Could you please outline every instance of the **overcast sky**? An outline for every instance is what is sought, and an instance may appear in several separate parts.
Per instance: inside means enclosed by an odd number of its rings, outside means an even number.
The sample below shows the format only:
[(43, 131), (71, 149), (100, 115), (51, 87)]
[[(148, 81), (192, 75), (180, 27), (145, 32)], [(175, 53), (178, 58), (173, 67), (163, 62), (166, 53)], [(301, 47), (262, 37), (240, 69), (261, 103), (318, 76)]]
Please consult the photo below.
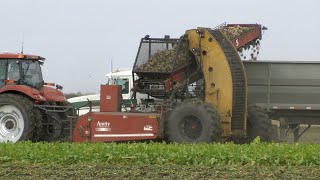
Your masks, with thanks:
[(114, 68), (132, 68), (141, 38), (148, 34), (152, 37), (162, 37), (167, 34), (177, 38), (187, 30), (198, 27), (214, 27), (224, 22), (231, 23), (256, 23), (261, 24), (269, 28), (264, 34), (259, 59), (276, 60), (320, 60), (320, 19), (320, 0), (240, 0), (225, 0), (221, 1), (209, 0), (194, 1), (184, 0), (117, 0), (113, 1), (105, 0), (0, 0), (0, 51), (21, 52), (22, 33), (24, 36), (24, 53), (35, 54), (45, 57), (46, 61), (43, 67), (44, 78), (46, 82), (54, 82), (63, 86), (65, 92), (87, 92), (98, 93), (101, 84), (106, 82), (105, 76), (110, 70), (110, 62), (112, 58)]

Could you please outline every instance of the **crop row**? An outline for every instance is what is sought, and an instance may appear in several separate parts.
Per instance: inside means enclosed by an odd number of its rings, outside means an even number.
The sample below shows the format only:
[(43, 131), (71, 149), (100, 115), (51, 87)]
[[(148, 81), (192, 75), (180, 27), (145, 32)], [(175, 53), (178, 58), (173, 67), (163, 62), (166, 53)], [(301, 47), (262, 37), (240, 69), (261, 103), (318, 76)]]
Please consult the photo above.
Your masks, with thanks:
[(177, 144), (155, 143), (82, 143), (78, 144), (74, 143), (40, 143), (22, 142), (14, 144), (0, 144), (0, 163), (23, 163), (28, 164), (32, 163), (51, 164), (58, 164), (65, 165), (79, 163), (98, 163), (124, 165), (144, 165), (149, 164), (162, 165), (166, 164), (177, 165), (213, 165), (222, 164), (237, 165), (241, 164), (246, 165), (320, 165), (320, 144), (285, 144), (255, 143), (240, 145), (229, 143), (222, 144), (218, 143), (208, 144)]

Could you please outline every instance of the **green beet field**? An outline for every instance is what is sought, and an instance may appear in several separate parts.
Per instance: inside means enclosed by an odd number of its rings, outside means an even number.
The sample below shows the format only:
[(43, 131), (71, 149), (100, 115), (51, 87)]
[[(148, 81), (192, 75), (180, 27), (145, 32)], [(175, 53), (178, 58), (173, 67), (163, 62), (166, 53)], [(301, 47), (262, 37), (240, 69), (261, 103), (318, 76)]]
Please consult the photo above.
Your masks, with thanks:
[(320, 176), (320, 144), (309, 144), (261, 143), (257, 138), (253, 143), (240, 145), (231, 143), (193, 144), (141, 143), (38, 143), (24, 142), (13, 144), (0, 143), (0, 179), (8, 179), (20, 177), (23, 179), (40, 179), (45, 178), (56, 179), (63, 179), (67, 178), (78, 179), (94, 179), (98, 178), (107, 179), (173, 179), (179, 178), (188, 179), (199, 179), (216, 178), (220, 179), (231, 178), (272, 178), (287, 178), (291, 179), (302, 178), (315, 178)]

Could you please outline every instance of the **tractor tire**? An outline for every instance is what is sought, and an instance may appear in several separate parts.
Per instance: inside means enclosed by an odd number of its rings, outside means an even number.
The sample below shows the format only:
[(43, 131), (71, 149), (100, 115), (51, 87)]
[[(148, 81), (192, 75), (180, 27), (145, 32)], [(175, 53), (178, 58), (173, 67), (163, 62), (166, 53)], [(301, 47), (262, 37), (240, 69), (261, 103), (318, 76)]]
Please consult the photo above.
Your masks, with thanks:
[(43, 135), (43, 140), (47, 142), (59, 141), (62, 133), (63, 127), (62, 129), (62, 124), (61, 119), (57, 113), (51, 113), (46, 116), (48, 116), (47, 119), (48, 119), (47, 124), (49, 125), (43, 126), (43, 127), (44, 133), (43, 131), (44, 137)]
[(32, 140), (34, 142), (44, 141), (44, 138), (45, 134), (43, 128), (43, 117), (41, 113), (40, 109), (36, 108), (34, 108), (34, 116), (35, 122), (34, 120), (35, 125), (35, 129)]
[[(71, 142), (73, 133), (72, 135), (71, 133), (74, 129), (78, 119), (76, 110), (73, 108), (72, 108), (67, 111), (66, 112), (62, 117), (63, 119), (68, 120), (72, 120), (72, 129), (70, 129), (70, 122), (63, 122), (62, 127), (62, 132), (60, 138), (61, 141), (67, 142)], [(63, 105), (68, 106), (73, 106), (69, 103), (66, 103)], [(76, 117), (71, 119), (67, 117), (69, 116)]]
[[(74, 129), (76, 123), (77, 123), (77, 114), (75, 109), (73, 108), (72, 108), (67, 111), (63, 113), (63, 112), (58, 113), (54, 112), (49, 112), (42, 115), (40, 110), (34, 112), (37, 118), (35, 118), (39, 121), (36, 121), (36, 130), (33, 139), (35, 141), (44, 141), (49, 142), (58, 141), (63, 142), (68, 141), (69, 143), (72, 139), (71, 131)], [(76, 117), (72, 120), (72, 124), (73, 124), (72, 130), (70, 130), (70, 123), (66, 120), (68, 120), (68, 116), (72, 116)], [(71, 104), (69, 103), (56, 103), (58, 104), (53, 104), (56, 105), (67, 106), (71, 106)], [(44, 120), (41, 119), (44, 118)]]
[(35, 122), (33, 103), (27, 98), (20, 95), (14, 94), (1, 94), (0, 97), (0, 142), (12, 142), (14, 143), (20, 141), (24, 141), (32, 139), (35, 127), (34, 120)]
[(216, 109), (205, 103), (193, 102), (184, 102), (176, 107), (171, 111), (169, 116), (166, 120), (166, 127), (165, 129), (168, 140), (172, 142), (183, 143), (190, 143), (211, 142), (215, 141), (216, 142), (220, 141), (221, 131), (221, 124), (219, 115)]
[(264, 142), (270, 142), (273, 140), (273, 136), (272, 132), (273, 132), (272, 122), (267, 113), (264, 109), (256, 105), (249, 105), (248, 108), (247, 127), (248, 137), (249, 142), (251, 142), (258, 136), (259, 136), (261, 141)]

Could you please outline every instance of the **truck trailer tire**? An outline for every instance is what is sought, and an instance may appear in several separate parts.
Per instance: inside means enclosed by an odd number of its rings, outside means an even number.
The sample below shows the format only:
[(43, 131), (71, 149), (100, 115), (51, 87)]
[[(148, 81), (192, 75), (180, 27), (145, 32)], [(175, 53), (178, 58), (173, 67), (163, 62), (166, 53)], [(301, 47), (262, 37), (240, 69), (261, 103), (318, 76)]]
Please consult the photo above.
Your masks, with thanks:
[(0, 142), (15, 142), (20, 141), (31, 140), (34, 132), (35, 126), (34, 122), (33, 103), (27, 98), (20, 95), (14, 94), (1, 94), (0, 97)]
[(247, 127), (248, 137), (250, 142), (252, 141), (258, 136), (260, 137), (261, 141), (266, 142), (271, 142), (273, 139), (272, 128), (273, 130), (272, 123), (272, 122), (267, 113), (264, 109), (256, 105), (249, 105), (248, 108)]
[(216, 141), (216, 142), (220, 141), (221, 130), (221, 126), (219, 114), (214, 108), (209, 105), (205, 103), (200, 103), (186, 102), (179, 105), (172, 110), (166, 122), (166, 128), (165, 130), (169, 141), (173, 142), (182, 143), (190, 143), (209, 142)]

